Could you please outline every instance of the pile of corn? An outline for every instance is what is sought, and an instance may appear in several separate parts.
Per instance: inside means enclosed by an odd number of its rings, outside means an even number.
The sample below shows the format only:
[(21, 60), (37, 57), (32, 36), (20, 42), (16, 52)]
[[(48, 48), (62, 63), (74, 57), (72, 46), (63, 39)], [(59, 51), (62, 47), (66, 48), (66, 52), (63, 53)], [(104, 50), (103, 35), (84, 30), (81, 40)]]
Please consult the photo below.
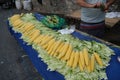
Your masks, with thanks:
[(41, 31), (36, 28), (34, 24), (28, 22), (24, 22), (21, 18), (21, 17), (22, 16), (17, 14), (9, 18), (9, 20), (14, 29), (15, 29), (20, 33), (26, 37), (29, 38), (28, 42), (35, 44), (42, 47), (49, 55), (54, 57), (60, 60), (65, 61), (66, 61), (66, 65), (69, 66), (74, 69), (75, 68), (78, 66), (79, 67), (81, 71), (87, 70), (89, 72), (93, 72), (95, 68), (95, 63), (98, 63), (102, 68), (103, 64), (102, 61), (99, 55), (95, 52), (94, 51), (92, 55), (90, 55), (87, 48), (82, 49), (84, 50), (79, 51), (75, 51), (70, 43), (65, 42), (60, 40), (56, 40), (54, 36), (50, 35), (46, 35), (41, 33)]

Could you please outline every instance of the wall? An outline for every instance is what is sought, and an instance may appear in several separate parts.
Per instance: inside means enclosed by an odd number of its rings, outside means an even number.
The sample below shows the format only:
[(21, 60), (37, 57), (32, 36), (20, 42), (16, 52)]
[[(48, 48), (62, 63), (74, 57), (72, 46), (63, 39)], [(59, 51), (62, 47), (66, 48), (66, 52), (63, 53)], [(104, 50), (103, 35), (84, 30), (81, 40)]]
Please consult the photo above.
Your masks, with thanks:
[[(36, 11), (40, 12), (51, 13), (66, 14), (67, 13), (68, 14), (77, 10), (80, 10), (80, 6), (78, 6), (75, 2), (75, 0), (42, 0), (43, 2), (43, 4), (42, 5), (37, 2), (39, 1), (35, 0), (32, 0), (33, 5), (33, 9)], [(120, 0), (116, 0), (116, 2), (110, 7), (109, 11), (120, 11)]]
[(37, 2), (39, 1), (35, 0), (32, 0), (33, 6), (33, 8), (35, 11), (44, 12), (50, 13), (48, 12), (53, 13), (57, 13), (61, 14), (70, 13), (70, 12), (80, 8), (80, 7), (75, 4), (75, 0), (43, 0), (43, 4), (42, 5)]

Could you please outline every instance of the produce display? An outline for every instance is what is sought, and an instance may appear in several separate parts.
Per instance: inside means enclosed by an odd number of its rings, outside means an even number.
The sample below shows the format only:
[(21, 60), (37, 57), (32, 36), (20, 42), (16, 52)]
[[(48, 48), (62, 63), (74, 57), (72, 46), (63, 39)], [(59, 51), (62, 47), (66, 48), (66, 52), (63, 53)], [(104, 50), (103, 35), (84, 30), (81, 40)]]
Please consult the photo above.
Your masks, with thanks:
[(94, 80), (107, 79), (106, 73), (105, 70), (108, 65), (111, 58), (111, 54), (112, 56), (114, 53), (110, 48), (103, 44), (95, 42), (96, 41), (90, 41), (80, 40), (77, 38), (76, 38), (69, 34), (64, 34), (64, 35), (47, 27), (46, 26), (43, 22), (36, 20), (36, 19), (32, 13), (28, 13), (24, 14), (16, 14), (9, 18), (10, 25), (11, 25), (13, 30), (17, 33), (21, 33), (22, 34), (21, 39), (22, 39), (34, 48), (38, 53), (38, 57), (42, 57), (41, 58), (48, 66), (48, 70), (52, 71), (56, 71), (65, 76), (65, 80)]

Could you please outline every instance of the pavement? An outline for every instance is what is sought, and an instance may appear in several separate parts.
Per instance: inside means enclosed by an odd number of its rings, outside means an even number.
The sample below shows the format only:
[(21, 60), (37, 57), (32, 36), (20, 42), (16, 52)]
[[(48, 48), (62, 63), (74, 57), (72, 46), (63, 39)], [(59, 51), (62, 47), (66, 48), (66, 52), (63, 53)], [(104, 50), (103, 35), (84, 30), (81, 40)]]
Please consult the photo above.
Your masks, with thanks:
[(8, 18), (9, 17), (15, 14), (16, 13), (20, 13), (24, 12), (22, 13), (31, 12), (29, 11), (22, 10), (12, 9), (1, 9), (0, 7), (0, 80), (42, 80), (40, 75), (34, 67), (29, 58), (24, 51), (19, 45), (15, 39), (14, 38), (9, 32), (7, 28), (7, 26), (6, 22)]

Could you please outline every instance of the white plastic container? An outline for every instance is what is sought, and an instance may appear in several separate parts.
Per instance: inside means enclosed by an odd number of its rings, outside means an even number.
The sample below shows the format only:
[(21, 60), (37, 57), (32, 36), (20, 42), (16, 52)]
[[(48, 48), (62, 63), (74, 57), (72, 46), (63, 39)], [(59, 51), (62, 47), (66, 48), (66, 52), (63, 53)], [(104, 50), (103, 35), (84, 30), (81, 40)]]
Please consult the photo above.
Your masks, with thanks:
[(32, 4), (31, 0), (24, 0), (23, 3), (23, 7), (24, 9), (29, 11), (32, 10)]
[(22, 9), (22, 4), (21, 0), (16, 0), (15, 3), (16, 8), (18, 9)]

